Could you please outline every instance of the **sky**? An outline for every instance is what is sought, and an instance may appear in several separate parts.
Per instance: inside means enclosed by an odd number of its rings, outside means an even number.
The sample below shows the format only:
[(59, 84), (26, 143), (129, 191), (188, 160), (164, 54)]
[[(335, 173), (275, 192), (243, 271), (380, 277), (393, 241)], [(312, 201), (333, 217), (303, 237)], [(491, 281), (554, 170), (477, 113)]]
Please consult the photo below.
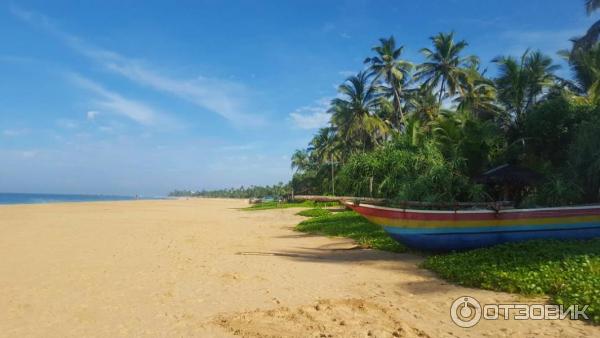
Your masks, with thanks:
[[(429, 47), (429, 37), (440, 32), (454, 31), (457, 37), (470, 43), (466, 52), (479, 56), (491, 75), (495, 70), (490, 60), (499, 55), (519, 55), (528, 48), (539, 49), (561, 62), (555, 51), (570, 47), (569, 39), (582, 34), (599, 16), (586, 17), (582, 1), (567, 0), (491, 1), (472, 0), (318, 1), (54, 1), (0, 2), (0, 176), (0, 192), (23, 192), (164, 195), (174, 189), (211, 189), (285, 182), (291, 178), (290, 155), (295, 149), (304, 148), (317, 129), (327, 124), (327, 103), (337, 95), (336, 88), (346, 78), (364, 68), (363, 61), (380, 38), (393, 35), (398, 43), (405, 46), (403, 58), (421, 63), (420, 48)], [(559, 75), (568, 76), (568, 68), (563, 65)]]

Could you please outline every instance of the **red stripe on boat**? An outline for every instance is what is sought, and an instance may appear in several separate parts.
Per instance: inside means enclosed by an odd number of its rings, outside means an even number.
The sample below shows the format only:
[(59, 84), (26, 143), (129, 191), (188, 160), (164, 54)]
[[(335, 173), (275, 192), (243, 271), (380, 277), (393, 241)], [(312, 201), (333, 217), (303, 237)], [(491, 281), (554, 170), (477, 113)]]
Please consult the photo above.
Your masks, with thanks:
[(433, 213), (426, 210), (420, 211), (405, 211), (401, 209), (392, 210), (376, 208), (368, 206), (360, 206), (348, 205), (354, 210), (366, 216), (371, 216), (396, 219), (419, 220), (454, 221), (483, 220), (493, 220), (500, 219), (507, 220), (512, 219), (535, 218), (553, 218), (595, 215), (600, 215), (600, 207), (595, 208), (579, 209), (531, 210), (527, 211), (498, 212), (483, 210), (480, 212), (459, 212), (449, 211), (441, 213)]

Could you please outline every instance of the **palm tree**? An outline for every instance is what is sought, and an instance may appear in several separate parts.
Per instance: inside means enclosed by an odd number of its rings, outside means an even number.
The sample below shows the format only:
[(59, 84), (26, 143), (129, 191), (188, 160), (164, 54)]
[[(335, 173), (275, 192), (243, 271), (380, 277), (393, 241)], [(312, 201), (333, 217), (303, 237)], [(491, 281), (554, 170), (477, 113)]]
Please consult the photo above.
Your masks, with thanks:
[(372, 48), (376, 56), (365, 59), (364, 63), (369, 64), (369, 68), (374, 77), (374, 82), (381, 79), (387, 86), (387, 88), (391, 93), (394, 111), (396, 115), (394, 123), (396, 127), (400, 127), (400, 122), (404, 116), (402, 108), (403, 90), (404, 85), (408, 82), (413, 65), (409, 62), (400, 59), (403, 50), (403, 46), (396, 48), (395, 38), (392, 36), (387, 39), (384, 38), (380, 39), (380, 45)]
[(528, 107), (536, 103), (539, 96), (545, 88), (552, 86), (555, 82), (556, 78), (554, 74), (561, 66), (554, 64), (552, 58), (538, 51), (535, 52), (531, 53), (527, 59), (527, 67), (529, 75), (528, 92)]
[(586, 12), (588, 16), (590, 15), (596, 10), (600, 8), (600, 0), (585, 0), (585, 6)]
[[(573, 43), (572, 52), (579, 50), (586, 50), (590, 48), (597, 42), (600, 35), (600, 20), (597, 21), (589, 28), (584, 36), (578, 38), (572, 39)], [(585, 0), (584, 3), (587, 15), (589, 16), (595, 11), (600, 8), (600, 0)]]
[(309, 155), (307, 150), (296, 150), (293, 154), (291, 158), (291, 169), (296, 171), (297, 172), (301, 172), (307, 169), (309, 165)]
[(419, 118), (423, 122), (428, 123), (435, 120), (440, 109), (440, 104), (436, 96), (428, 86), (423, 85), (408, 91), (407, 110), (414, 116)]
[(569, 83), (571, 88), (578, 94), (586, 95), (590, 103), (600, 103), (600, 44), (596, 43), (590, 50), (579, 50), (569, 56), (569, 61), (573, 75), (574, 81)]
[(457, 110), (462, 111), (469, 110), (477, 116), (481, 118), (490, 118), (497, 113), (499, 109), (496, 105), (496, 89), (493, 82), (485, 77), (480, 71), (478, 63), (472, 63), (469, 67), (465, 69), (461, 81), (462, 93), (454, 101), (457, 105)]
[(331, 191), (335, 196), (335, 165), (340, 159), (340, 145), (334, 127), (327, 127), (323, 128), (320, 128), (316, 135), (314, 136), (309, 145), (309, 149), (314, 160), (319, 164), (329, 166), (331, 175)]
[(527, 49), (518, 60), (511, 56), (506, 57), (504, 56), (498, 57), (493, 60), (499, 67), (499, 74), (495, 81), (499, 100), (514, 116), (518, 121), (529, 107), (535, 104), (540, 95), (543, 94), (545, 89), (551, 86), (556, 78), (553, 73), (558, 69), (557, 65), (553, 64), (552, 59), (538, 51), (532, 53)]
[(338, 153), (339, 143), (337, 139), (337, 136), (333, 127), (325, 127), (319, 129), (309, 144), (309, 150), (313, 159), (318, 163), (322, 164), (331, 161), (332, 156), (338, 158)]
[(427, 60), (426, 62), (418, 66), (418, 72), (414, 75), (419, 79), (423, 79), (425, 84), (432, 88), (439, 87), (438, 100), (441, 106), (443, 97), (446, 91), (451, 96), (462, 90), (460, 86), (460, 79), (462, 72), (461, 66), (468, 60), (475, 57), (464, 58), (459, 55), (466, 48), (468, 44), (463, 40), (456, 42), (454, 40), (454, 32), (449, 33), (441, 33), (430, 38), (433, 43), (433, 49), (425, 48), (420, 50)]
[(387, 132), (387, 126), (384, 121), (374, 114), (381, 94), (378, 87), (372, 86), (370, 81), (371, 75), (365, 72), (361, 72), (356, 75), (349, 77), (343, 84), (339, 86), (338, 90), (342, 97), (332, 100), (332, 106), (330, 110), (332, 116), (331, 120), (333, 125), (337, 128), (338, 135), (345, 144), (347, 150), (351, 152), (358, 150), (364, 151), (370, 149), (382, 139)]

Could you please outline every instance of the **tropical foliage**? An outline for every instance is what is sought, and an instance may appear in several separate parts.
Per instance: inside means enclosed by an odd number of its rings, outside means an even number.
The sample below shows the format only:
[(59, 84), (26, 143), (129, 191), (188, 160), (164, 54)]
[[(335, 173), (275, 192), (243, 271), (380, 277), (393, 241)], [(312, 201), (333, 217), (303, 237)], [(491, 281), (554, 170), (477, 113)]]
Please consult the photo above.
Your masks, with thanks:
[[(451, 32), (431, 36), (431, 46), (420, 49), (424, 59), (420, 62), (403, 59), (403, 48), (393, 36), (380, 39), (364, 62), (365, 68), (339, 85), (337, 98), (331, 100), (329, 125), (317, 132), (307, 148), (296, 151), (292, 157), (292, 167), (295, 171), (290, 187), (298, 194), (331, 194), (382, 197), (392, 200), (413, 200), (437, 202), (486, 201), (499, 198), (498, 189), (479, 184), (477, 178), (484, 172), (496, 166), (508, 163), (524, 166), (540, 173), (544, 179), (533, 183), (516, 200), (530, 206), (599, 202), (600, 198), (600, 44), (595, 42), (585, 47), (559, 52), (568, 62), (572, 75), (568, 80), (557, 75), (558, 65), (549, 55), (530, 49), (518, 56), (502, 55), (491, 60), (493, 76), (483, 69), (478, 57), (469, 53), (468, 43)], [(598, 8), (598, 2), (588, 0), (586, 7), (589, 12)]]

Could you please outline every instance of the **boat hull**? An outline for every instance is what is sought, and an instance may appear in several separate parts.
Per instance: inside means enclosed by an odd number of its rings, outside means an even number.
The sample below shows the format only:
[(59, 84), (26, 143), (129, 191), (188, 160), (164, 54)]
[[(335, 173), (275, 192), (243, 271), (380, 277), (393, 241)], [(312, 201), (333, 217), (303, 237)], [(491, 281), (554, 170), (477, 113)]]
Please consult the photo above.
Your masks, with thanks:
[(556, 239), (560, 240), (575, 239), (588, 239), (600, 237), (600, 206), (575, 207), (493, 211), (489, 210), (448, 211), (417, 210), (388, 208), (370, 205), (356, 205), (348, 203), (350, 207), (374, 223), (381, 225), (391, 237), (409, 247), (420, 250), (435, 251), (458, 251), (490, 246), (508, 242), (513, 242), (537, 239)]

